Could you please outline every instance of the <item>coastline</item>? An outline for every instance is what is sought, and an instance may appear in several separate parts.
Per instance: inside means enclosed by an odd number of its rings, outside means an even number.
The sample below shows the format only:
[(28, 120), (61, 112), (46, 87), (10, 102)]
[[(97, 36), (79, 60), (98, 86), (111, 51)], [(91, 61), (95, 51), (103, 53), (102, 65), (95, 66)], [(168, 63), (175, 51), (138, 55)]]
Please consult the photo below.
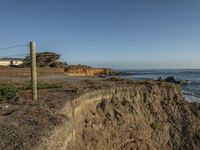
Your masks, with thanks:
[(167, 77), (172, 76), (178, 81), (186, 81), (189, 83), (186, 85), (181, 85), (182, 91), (184, 92), (182, 92), (186, 100), (190, 102), (199, 102), (200, 104), (200, 69), (137, 69), (133, 70), (115, 70), (119, 72), (119, 77), (127, 79), (136, 80), (141, 80), (139, 81), (146, 80), (158, 80), (158, 78), (166, 79)]

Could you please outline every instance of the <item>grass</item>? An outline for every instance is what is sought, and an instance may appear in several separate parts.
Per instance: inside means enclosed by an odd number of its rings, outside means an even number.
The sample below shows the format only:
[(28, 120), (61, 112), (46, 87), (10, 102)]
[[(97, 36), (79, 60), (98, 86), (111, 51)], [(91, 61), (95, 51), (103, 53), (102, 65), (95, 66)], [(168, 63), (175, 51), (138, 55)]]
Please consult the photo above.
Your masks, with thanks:
[[(31, 83), (29, 82), (27, 82), (21, 85), (16, 86), (16, 85), (9, 83), (4, 82), (0, 82), (0, 101), (10, 100), (12, 99), (18, 95), (19, 95), (20, 91), (23, 90), (28, 90), (32, 89)], [(37, 88), (39, 89), (37, 90), (48, 89), (53, 89), (62, 88), (64, 87), (63, 83), (50, 83), (38, 82)]]
[(8, 100), (13, 99), (16, 95), (17, 97), (18, 91), (17, 87), (12, 84), (6, 83), (0, 83), (0, 101)]
[[(38, 82), (37, 84), (37, 88), (38, 90), (47, 89), (51, 89), (62, 88), (65, 86), (61, 83), (50, 83)], [(32, 87), (30, 82), (28, 82), (24, 84), (20, 87), (20, 89), (25, 90), (30, 90)]]

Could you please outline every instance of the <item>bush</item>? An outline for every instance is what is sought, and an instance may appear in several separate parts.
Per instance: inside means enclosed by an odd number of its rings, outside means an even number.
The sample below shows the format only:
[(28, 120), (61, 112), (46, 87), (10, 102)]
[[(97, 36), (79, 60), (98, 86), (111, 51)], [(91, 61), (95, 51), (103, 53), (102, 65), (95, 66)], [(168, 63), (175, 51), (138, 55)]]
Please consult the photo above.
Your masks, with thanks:
[(18, 90), (14, 85), (6, 83), (0, 83), (0, 101), (7, 100), (9, 100), (13, 98), (17, 95), (18, 91)]
[(153, 130), (155, 130), (159, 128), (159, 124), (156, 122), (155, 122), (150, 125)]

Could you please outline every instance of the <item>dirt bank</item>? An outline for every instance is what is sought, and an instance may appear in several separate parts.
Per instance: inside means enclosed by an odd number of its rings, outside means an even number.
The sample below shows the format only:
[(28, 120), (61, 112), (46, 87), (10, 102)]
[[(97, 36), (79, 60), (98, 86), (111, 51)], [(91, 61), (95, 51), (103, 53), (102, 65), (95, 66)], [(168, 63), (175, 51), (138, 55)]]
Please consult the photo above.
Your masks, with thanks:
[(160, 86), (156, 84), (149, 85), (140, 85), (128, 87), (118, 87), (106, 90), (95, 92), (82, 97), (74, 101), (75, 106), (73, 119), (75, 126), (73, 131), (75, 135), (68, 145), (67, 149), (141, 149), (167, 149), (165, 150), (174, 149), (190, 149), (197, 150), (200, 146), (200, 106), (197, 104), (191, 104), (185, 101), (180, 90), (177, 86), (169, 84), (162, 85)]

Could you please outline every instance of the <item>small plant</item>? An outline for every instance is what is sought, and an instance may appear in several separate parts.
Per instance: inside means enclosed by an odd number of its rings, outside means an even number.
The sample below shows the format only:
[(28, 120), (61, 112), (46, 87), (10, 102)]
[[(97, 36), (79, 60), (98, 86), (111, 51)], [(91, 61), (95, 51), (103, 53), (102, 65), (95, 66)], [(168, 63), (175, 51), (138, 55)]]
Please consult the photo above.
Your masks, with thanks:
[(153, 130), (155, 130), (159, 128), (159, 124), (157, 122), (153, 122), (150, 126)]
[(9, 100), (13, 98), (17, 95), (18, 91), (18, 90), (14, 85), (6, 83), (0, 83), (0, 101), (7, 100)]

